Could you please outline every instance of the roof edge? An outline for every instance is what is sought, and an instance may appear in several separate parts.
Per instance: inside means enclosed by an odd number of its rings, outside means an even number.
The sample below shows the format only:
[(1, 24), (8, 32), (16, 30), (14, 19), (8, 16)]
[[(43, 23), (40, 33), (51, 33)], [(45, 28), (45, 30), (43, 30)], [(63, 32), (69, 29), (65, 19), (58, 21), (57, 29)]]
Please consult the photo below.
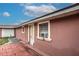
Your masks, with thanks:
[(63, 10), (71, 8), (79, 5), (79, 3), (77, 3), (72, 5), (71, 5), (61, 9), (55, 11), (44, 15), (36, 18), (30, 20), (22, 23), (18, 25), (18, 27), (22, 26), (31, 21), (37, 20), (37, 19), (48, 16), (49, 15), (54, 14), (58, 12), (63, 11)]

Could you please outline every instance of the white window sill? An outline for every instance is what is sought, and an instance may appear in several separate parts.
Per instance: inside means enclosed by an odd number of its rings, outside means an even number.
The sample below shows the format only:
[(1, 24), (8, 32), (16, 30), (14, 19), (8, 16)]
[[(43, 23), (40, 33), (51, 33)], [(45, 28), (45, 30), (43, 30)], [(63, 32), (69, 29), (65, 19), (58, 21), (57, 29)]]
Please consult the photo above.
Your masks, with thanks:
[(45, 38), (39, 37), (36, 39), (47, 41), (51, 41), (53, 39), (49, 38)]

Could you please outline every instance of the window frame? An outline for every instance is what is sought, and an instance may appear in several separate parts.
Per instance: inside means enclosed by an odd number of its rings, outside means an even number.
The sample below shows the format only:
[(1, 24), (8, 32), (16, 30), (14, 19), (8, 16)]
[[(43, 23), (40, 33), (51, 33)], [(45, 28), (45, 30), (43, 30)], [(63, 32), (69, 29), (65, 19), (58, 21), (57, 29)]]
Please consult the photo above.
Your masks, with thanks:
[(25, 32), (25, 26), (23, 26), (22, 29), (22, 34), (26, 33)]
[(48, 38), (44, 38), (44, 40), (49, 41), (51, 40), (50, 35), (50, 21), (42, 21), (44, 22), (39, 22), (37, 27), (38, 29), (37, 30), (38, 34), (37, 32), (37, 38), (41, 40), (43, 40), (42, 36), (41, 38), (39, 34), (40, 33), (39, 30), (40, 25), (39, 27), (40, 24), (48, 23)]

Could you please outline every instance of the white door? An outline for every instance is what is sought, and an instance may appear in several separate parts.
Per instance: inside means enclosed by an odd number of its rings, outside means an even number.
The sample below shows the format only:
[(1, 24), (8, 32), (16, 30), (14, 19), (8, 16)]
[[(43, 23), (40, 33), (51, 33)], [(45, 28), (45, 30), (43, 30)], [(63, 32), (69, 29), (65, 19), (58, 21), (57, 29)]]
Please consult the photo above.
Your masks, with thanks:
[(34, 25), (33, 24), (28, 26), (29, 30), (29, 32), (28, 30), (29, 34), (28, 32), (29, 36), (28, 40), (30, 45), (33, 45), (34, 43)]

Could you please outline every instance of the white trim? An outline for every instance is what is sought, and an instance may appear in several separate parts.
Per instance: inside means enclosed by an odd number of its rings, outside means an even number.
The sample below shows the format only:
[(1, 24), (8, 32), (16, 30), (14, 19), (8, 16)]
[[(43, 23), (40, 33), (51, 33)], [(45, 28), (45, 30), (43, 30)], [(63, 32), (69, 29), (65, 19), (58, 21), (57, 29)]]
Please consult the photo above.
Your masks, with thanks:
[(34, 24), (31, 25), (33, 28), (32, 27), (33, 32), (33, 43), (34, 45)]
[(39, 37), (39, 24), (49, 23), (48, 24), (48, 38), (45, 38), (46, 41), (51, 41), (50, 34), (50, 21), (42, 21), (44, 22), (39, 22), (37, 26), (37, 38), (41, 40), (43, 40), (43, 38), (41, 37)]
[(29, 32), (30, 28), (29, 30), (29, 26), (32, 26), (33, 28), (32, 27), (33, 31), (33, 41), (32, 46), (34, 44), (34, 24), (28, 24), (28, 43), (30, 40), (29, 36), (30, 38), (29, 34), (30, 36)]
[(28, 43), (29, 41), (29, 24), (28, 26)]

